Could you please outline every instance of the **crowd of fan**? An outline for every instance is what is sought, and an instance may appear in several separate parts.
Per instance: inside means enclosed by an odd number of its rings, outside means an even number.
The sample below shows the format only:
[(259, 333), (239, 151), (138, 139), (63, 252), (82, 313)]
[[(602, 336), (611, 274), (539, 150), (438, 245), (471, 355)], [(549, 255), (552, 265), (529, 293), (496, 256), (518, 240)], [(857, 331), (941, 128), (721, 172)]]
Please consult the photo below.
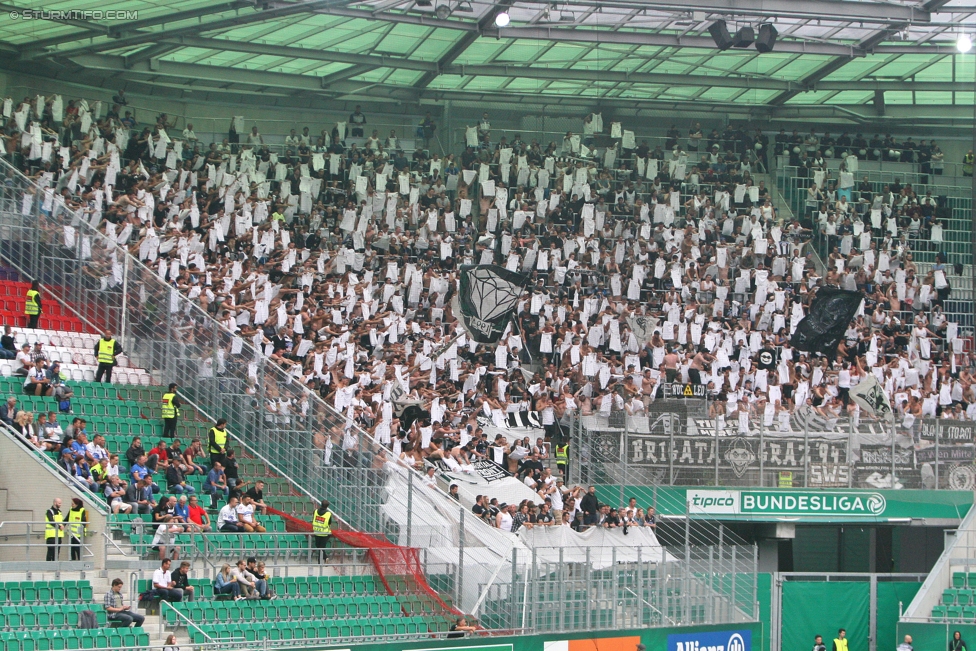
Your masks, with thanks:
[[(768, 167), (769, 137), (740, 130), (712, 142), (697, 124), (686, 139), (668, 130), (666, 153), (587, 116), (580, 135), (567, 133), (561, 146), (493, 132), (486, 114), (466, 135), (465, 151), (443, 157), (418, 147), (408, 158), (395, 132), (384, 140), (375, 132), (358, 146), (367, 118), (358, 108), (347, 122), (313, 137), (308, 128), (291, 132), (282, 151), (273, 153), (255, 127), (243, 139), (232, 129), (227, 140), (204, 147), (189, 125), (178, 134), (162, 114), (155, 125), (137, 130), (117, 95), (113, 109), (100, 119), (86, 102), (70, 103), (59, 121), (52, 103), (25, 97), (24, 104), (5, 108), (9, 156), (45, 190), (36, 198), (48, 228), (60, 240), (63, 225), (73, 217), (96, 225), (240, 338), (221, 352), (216, 369), (205, 359), (201, 372), (218, 374), (242, 355), (240, 341), (247, 342), (287, 370), (288, 383), (265, 377), (264, 397), (269, 417), (303, 418), (308, 399), (293, 388), (298, 382), (316, 392), (348, 419), (315, 430), (313, 444), (324, 450), (327, 463), (380, 465), (395, 460), (422, 469), (426, 460), (467, 471), (491, 446), (502, 447), (504, 466), (517, 445), (501, 435), (487, 441), (482, 425), (504, 427), (505, 413), (523, 410), (539, 411), (549, 439), (562, 440), (560, 422), (570, 412), (640, 415), (662, 397), (666, 383), (705, 384), (714, 416), (736, 423), (747, 436), (760, 426), (788, 428), (791, 412), (810, 409), (827, 419), (861, 416), (848, 391), (872, 372), (891, 397), (900, 417), (976, 418), (973, 374), (957, 330), (941, 313), (950, 291), (944, 256), (931, 269), (919, 269), (907, 233), (927, 206), (907, 187), (822, 200), (843, 170), (813, 169), (819, 225), (784, 221), (764, 183), (754, 184), (752, 166)], [(530, 276), (515, 324), (493, 348), (460, 336), (451, 301), (460, 265), (494, 262)], [(837, 286), (865, 293), (865, 311), (851, 325), (833, 360), (793, 350), (788, 340), (820, 286)], [(818, 270), (806, 241), (818, 227), (832, 240), (825, 269)], [(404, 401), (421, 401), (427, 413), (411, 421), (398, 419), (390, 394), (399, 385)], [(105, 255), (103, 282), (111, 283), (119, 261)], [(361, 445), (353, 423), (372, 435), (375, 444)], [(72, 245), (76, 230), (63, 227), (65, 245)], [(538, 372), (521, 372), (530, 356)]]

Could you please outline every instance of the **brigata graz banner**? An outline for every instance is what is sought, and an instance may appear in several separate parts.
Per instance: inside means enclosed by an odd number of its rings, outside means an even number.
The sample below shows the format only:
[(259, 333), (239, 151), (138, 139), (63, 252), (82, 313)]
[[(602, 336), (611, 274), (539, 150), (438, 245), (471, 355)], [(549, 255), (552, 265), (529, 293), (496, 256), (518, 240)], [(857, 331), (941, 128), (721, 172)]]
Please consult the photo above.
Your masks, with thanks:
[(780, 490), (697, 490), (689, 489), (686, 494), (688, 514), (700, 516), (751, 516), (814, 517), (857, 517), (874, 518), (883, 517), (886, 509), (886, 498), (879, 492), (853, 491), (802, 491)]

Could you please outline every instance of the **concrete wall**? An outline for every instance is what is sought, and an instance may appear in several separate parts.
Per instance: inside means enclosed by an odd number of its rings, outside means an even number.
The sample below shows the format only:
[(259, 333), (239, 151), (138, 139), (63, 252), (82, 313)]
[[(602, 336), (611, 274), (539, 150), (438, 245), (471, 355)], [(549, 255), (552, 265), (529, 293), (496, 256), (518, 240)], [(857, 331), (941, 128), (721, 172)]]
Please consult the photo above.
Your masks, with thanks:
[[(73, 497), (83, 498), (89, 518), (89, 537), (85, 540), (93, 556), (83, 556), (82, 560), (99, 570), (104, 567), (104, 539), (102, 534), (106, 529), (106, 516), (97, 510), (105, 505), (90, 503), (83, 492), (65, 483), (53, 467), (47, 464), (33, 452), (28, 450), (5, 428), (0, 428), (0, 488), (0, 563), (19, 563), (25, 561), (44, 561), (46, 552), (42, 524), (31, 526), (32, 535), (27, 537), (27, 526), (16, 522), (34, 522), (43, 523), (46, 511), (57, 496), (62, 499), (62, 512), (66, 515)], [(69, 558), (68, 548), (63, 548), (59, 559), (66, 562)]]

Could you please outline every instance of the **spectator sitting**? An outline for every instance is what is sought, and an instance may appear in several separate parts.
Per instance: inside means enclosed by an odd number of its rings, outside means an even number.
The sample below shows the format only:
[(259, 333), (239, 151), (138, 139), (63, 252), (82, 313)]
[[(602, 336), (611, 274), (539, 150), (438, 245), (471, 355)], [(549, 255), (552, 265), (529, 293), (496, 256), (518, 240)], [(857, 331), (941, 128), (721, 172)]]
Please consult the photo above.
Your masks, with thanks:
[(246, 559), (246, 571), (253, 580), (256, 589), (262, 599), (274, 599), (277, 595), (269, 594), (268, 583), (264, 570), (264, 564), (258, 564), (256, 558), (250, 557)]
[(30, 345), (25, 343), (21, 348), (21, 351), (17, 353), (15, 360), (15, 370), (13, 371), (13, 375), (18, 376), (27, 376), (29, 372), (34, 365), (30, 355)]
[(191, 565), (189, 561), (183, 561), (174, 575), (173, 579), (175, 586), (183, 591), (184, 600), (189, 601), (193, 601), (195, 592), (193, 586), (189, 585), (189, 573)]
[[(158, 505), (153, 509), (153, 522), (158, 525), (151, 546), (158, 549), (161, 560), (168, 558), (167, 549), (172, 543), (174, 534), (182, 533), (183, 529), (175, 512), (176, 498), (172, 495), (160, 501)], [(173, 546), (171, 558), (175, 560), (180, 556), (178, 547)]]
[(31, 449), (39, 449), (43, 446), (37, 436), (37, 429), (33, 421), (34, 417), (33, 412), (21, 411), (16, 415), (13, 428), (21, 441)]
[(239, 523), (245, 532), (252, 532), (263, 533), (267, 530), (255, 519), (254, 514), (255, 508), (252, 500), (249, 495), (244, 495), (241, 499), (236, 509)]
[(229, 491), (221, 463), (217, 461), (208, 474), (203, 487), (203, 491), (211, 495), (211, 508), (216, 508), (218, 501), (218, 494), (222, 494), (226, 499), (229, 495)]
[(179, 494), (184, 494), (191, 495), (195, 493), (195, 488), (191, 485), (187, 484), (181, 468), (183, 464), (173, 463), (168, 466), (166, 472), (167, 488), (168, 492)]
[(52, 362), (46, 371), (54, 397), (58, 400), (59, 406), (59, 411), (63, 413), (71, 413), (72, 409), (71, 404), (71, 399), (74, 394), (65, 382), (65, 378), (59, 362)]
[(113, 513), (130, 513), (134, 507), (125, 501), (126, 487), (121, 481), (117, 475), (109, 475), (103, 490), (106, 500), (110, 507)]
[(15, 341), (11, 326), (5, 325), (3, 335), (0, 335), (0, 359), (12, 360), (16, 358), (17, 352)]
[(212, 530), (210, 517), (206, 509), (200, 506), (196, 495), (190, 495), (188, 503), (189, 523), (192, 530), (203, 532), (207, 532)]
[(242, 595), (247, 599), (258, 599), (264, 596), (259, 591), (255, 577), (246, 569), (244, 560), (239, 560), (231, 571), (237, 582), (240, 587)]
[(214, 596), (229, 594), (233, 596), (234, 601), (238, 601), (242, 599), (241, 590), (236, 578), (231, 571), (231, 566), (225, 563), (215, 578), (214, 583)]
[(111, 622), (120, 622), (123, 627), (141, 627), (145, 620), (144, 616), (136, 612), (132, 611), (130, 606), (124, 604), (124, 598), (122, 594), (122, 588), (125, 582), (120, 578), (116, 578), (112, 581), (110, 591), (104, 596), (104, 606), (107, 613), (107, 619)]
[(231, 496), (225, 506), (221, 508), (218, 514), (218, 531), (225, 532), (239, 533), (245, 530), (239, 523), (236, 509), (237, 505), (237, 498)]
[(41, 430), (40, 435), (46, 451), (51, 451), (58, 452), (61, 446), (61, 440), (64, 434), (57, 420), (57, 412), (48, 412), (48, 416)]
[(50, 380), (44, 367), (44, 362), (38, 359), (29, 370), (23, 386), (26, 395), (51, 397), (54, 393), (53, 389), (50, 385)]
[(151, 479), (145, 477), (140, 481), (131, 483), (127, 486), (124, 501), (131, 506), (131, 512), (146, 515), (150, 514), (156, 506), (156, 502), (153, 496)]
[(186, 474), (189, 475), (197, 474), (202, 475), (207, 473), (203, 465), (196, 463), (196, 458), (204, 456), (202, 447), (202, 443), (200, 439), (194, 439), (189, 448), (187, 448), (183, 455), (187, 467)]
[(162, 559), (159, 568), (154, 571), (152, 579), (152, 597), (171, 602), (178, 602), (182, 601), (183, 595), (183, 591), (175, 587), (175, 583), (172, 579), (170, 567), (171, 563), (171, 559)]
[(15, 417), (19, 411), (16, 406), (17, 402), (17, 398), (14, 396), (9, 396), (6, 403), (0, 407), (0, 421), (8, 425), (13, 425)]
[(165, 442), (163, 440), (159, 440), (156, 446), (147, 453), (147, 458), (150, 458), (154, 456), (157, 458), (157, 467), (153, 469), (155, 473), (157, 471), (164, 473), (170, 464), (168, 449)]
[(267, 506), (263, 501), (263, 490), (265, 486), (265, 482), (261, 480), (257, 480), (253, 487), (249, 488), (244, 494), (244, 497), (249, 497), (252, 501), (255, 507), (256, 512), (266, 513)]

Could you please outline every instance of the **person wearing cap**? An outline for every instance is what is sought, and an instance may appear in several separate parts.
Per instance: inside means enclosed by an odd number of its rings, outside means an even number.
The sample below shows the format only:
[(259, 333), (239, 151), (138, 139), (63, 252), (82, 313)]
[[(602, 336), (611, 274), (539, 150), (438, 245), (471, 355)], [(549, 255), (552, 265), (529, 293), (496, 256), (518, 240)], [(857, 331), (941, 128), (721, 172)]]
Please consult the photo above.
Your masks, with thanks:
[(276, 598), (276, 595), (269, 593), (267, 580), (259, 575), (256, 557), (248, 557), (246, 560), (246, 569), (253, 578), (255, 588), (262, 599), (268, 600)]
[(30, 345), (26, 343), (21, 346), (21, 351), (16, 355), (15, 362), (15, 370), (13, 371), (13, 375), (18, 376), (26, 376), (34, 365), (30, 353)]

